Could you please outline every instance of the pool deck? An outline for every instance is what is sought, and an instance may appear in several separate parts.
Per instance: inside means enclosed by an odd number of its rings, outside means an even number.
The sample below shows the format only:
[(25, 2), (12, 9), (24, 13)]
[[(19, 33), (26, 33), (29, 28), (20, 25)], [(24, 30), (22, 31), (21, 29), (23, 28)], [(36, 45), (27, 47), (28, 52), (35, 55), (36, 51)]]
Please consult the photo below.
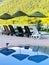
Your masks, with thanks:
[(33, 39), (32, 37), (26, 38), (28, 37), (22, 37), (12, 36), (8, 35), (10, 36), (6, 35), (2, 34), (4, 35), (0, 34), (0, 48), (6, 47), (6, 43), (9, 43), (9, 47), (24, 46), (37, 46), (35, 45), (40, 46), (49, 46), (49, 38), (45, 38), (37, 39)]

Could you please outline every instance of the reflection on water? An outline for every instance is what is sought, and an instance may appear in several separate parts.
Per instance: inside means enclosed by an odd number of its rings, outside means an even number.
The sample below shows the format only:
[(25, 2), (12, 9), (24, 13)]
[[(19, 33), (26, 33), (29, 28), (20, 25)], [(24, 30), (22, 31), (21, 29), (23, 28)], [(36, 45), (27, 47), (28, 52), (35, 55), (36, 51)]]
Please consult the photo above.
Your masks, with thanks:
[(0, 0), (0, 2), (3, 2), (5, 0)]
[(43, 37), (48, 38), (49, 38), (49, 34), (42, 34)]
[[(28, 50), (28, 49), (21, 48), (21, 54), (23, 54), (23, 55), (28, 55), (27, 57), (25, 56), (25, 59), (24, 59), (20, 61), (20, 60), (17, 59), (17, 58), (13, 57), (12, 55), (19, 54), (20, 55), (19, 53), (19, 48), (11, 48), (17, 51), (7, 56), (1, 53), (0, 53), (0, 65), (27, 65), (28, 64), (28, 65), (37, 65), (38, 64), (38, 65), (48, 65), (49, 64), (49, 59), (48, 56), (45, 54), (44, 53), (38, 52), (38, 55), (37, 55), (37, 52), (34, 52), (31, 49)], [(28, 59), (30, 57), (32, 58), (32, 56), (38, 56), (38, 59), (39, 59), (39, 56), (41, 57), (42, 60), (43, 60), (43, 58), (47, 60), (45, 60), (39, 63), (36, 63), (37, 62), (31, 61)], [(36, 57), (35, 57), (36, 59), (35, 60), (37, 59)], [(41, 56), (43, 56), (42, 58)], [(47, 57), (45, 58), (45, 56)], [(38, 56), (38, 55), (40, 55)], [(22, 56), (22, 55), (21, 56)], [(41, 60), (40, 61), (41, 61)]]

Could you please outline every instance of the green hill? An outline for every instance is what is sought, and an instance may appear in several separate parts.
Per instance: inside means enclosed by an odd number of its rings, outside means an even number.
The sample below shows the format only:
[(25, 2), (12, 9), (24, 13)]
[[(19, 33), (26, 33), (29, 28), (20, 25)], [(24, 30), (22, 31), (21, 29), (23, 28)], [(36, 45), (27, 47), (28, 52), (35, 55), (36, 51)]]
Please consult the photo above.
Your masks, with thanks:
[(39, 11), (46, 15), (49, 15), (49, 0), (3, 0), (5, 1), (1, 2), (0, 7), (0, 15), (4, 13), (10, 13), (11, 15), (20, 10), (28, 14), (30, 14), (36, 11)]
[[(3, 0), (3, 2), (0, 2), (0, 16), (6, 13), (12, 15), (19, 11), (22, 11), (28, 15), (32, 14), (36, 12), (40, 12), (46, 16), (49, 16), (49, 0)], [(20, 17), (20, 18), (15, 17), (15, 18), (7, 20), (4, 20), (0, 19), (0, 24), (13, 24), (13, 21), (16, 22), (14, 24), (30, 24), (31, 21), (31, 23), (36, 21), (36, 18)], [(45, 18), (40, 18), (40, 19), (43, 25), (44, 24), (49, 24), (49, 17)]]

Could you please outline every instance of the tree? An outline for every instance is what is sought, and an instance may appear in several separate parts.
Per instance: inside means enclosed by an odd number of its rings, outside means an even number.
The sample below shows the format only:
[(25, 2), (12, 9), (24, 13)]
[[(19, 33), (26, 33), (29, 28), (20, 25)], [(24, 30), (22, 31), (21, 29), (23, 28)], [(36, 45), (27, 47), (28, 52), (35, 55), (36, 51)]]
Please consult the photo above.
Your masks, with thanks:
[(41, 28), (41, 20), (37, 20), (36, 22), (36, 26), (38, 30), (39, 32)]

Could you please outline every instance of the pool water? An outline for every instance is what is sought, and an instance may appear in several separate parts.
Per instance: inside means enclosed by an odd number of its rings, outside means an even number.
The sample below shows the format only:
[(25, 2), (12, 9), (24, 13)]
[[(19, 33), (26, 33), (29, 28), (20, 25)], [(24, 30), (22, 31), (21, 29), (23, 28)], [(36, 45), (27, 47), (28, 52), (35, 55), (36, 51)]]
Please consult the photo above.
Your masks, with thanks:
[[(4, 55), (4, 54), (0, 53), (0, 65), (49, 65), (49, 56), (45, 54), (44, 53), (38, 52), (38, 55), (37, 55), (37, 52), (34, 52), (31, 49), (28, 49), (29, 50), (22, 48), (21, 49), (20, 48), (13, 47), (12, 49), (14, 49), (16, 51), (17, 51), (9, 55)], [(32, 58), (32, 60), (29, 60), (30, 57), (32, 57), (32, 56), (38, 56), (38, 58), (37, 57)], [(35, 62), (36, 61), (36, 59), (39, 59), (41, 62)], [(41, 57), (42, 55), (43, 57), (46, 56), (44, 59)], [(17, 59), (15, 55), (17, 54)], [(40, 60), (41, 58), (43, 59), (42, 61)], [(21, 55), (21, 58), (20, 58), (20, 55)], [(20, 50), (22, 51), (20, 52)], [(33, 59), (35, 60), (33, 61)], [(40, 56), (40, 59), (39, 56)], [(21, 59), (22, 58), (22, 60)], [(25, 55), (25, 56), (24, 56)], [(38, 55), (39, 55), (39, 56)], [(41, 56), (40, 55), (41, 55)], [(15, 56), (15, 57), (14, 57)], [(36, 59), (35, 58), (36, 58)], [(45, 59), (45, 60), (44, 60)]]
[(3, 2), (3, 0), (0, 0), (0, 2)]
[(49, 38), (49, 34), (42, 34), (43, 37), (45, 37)]

